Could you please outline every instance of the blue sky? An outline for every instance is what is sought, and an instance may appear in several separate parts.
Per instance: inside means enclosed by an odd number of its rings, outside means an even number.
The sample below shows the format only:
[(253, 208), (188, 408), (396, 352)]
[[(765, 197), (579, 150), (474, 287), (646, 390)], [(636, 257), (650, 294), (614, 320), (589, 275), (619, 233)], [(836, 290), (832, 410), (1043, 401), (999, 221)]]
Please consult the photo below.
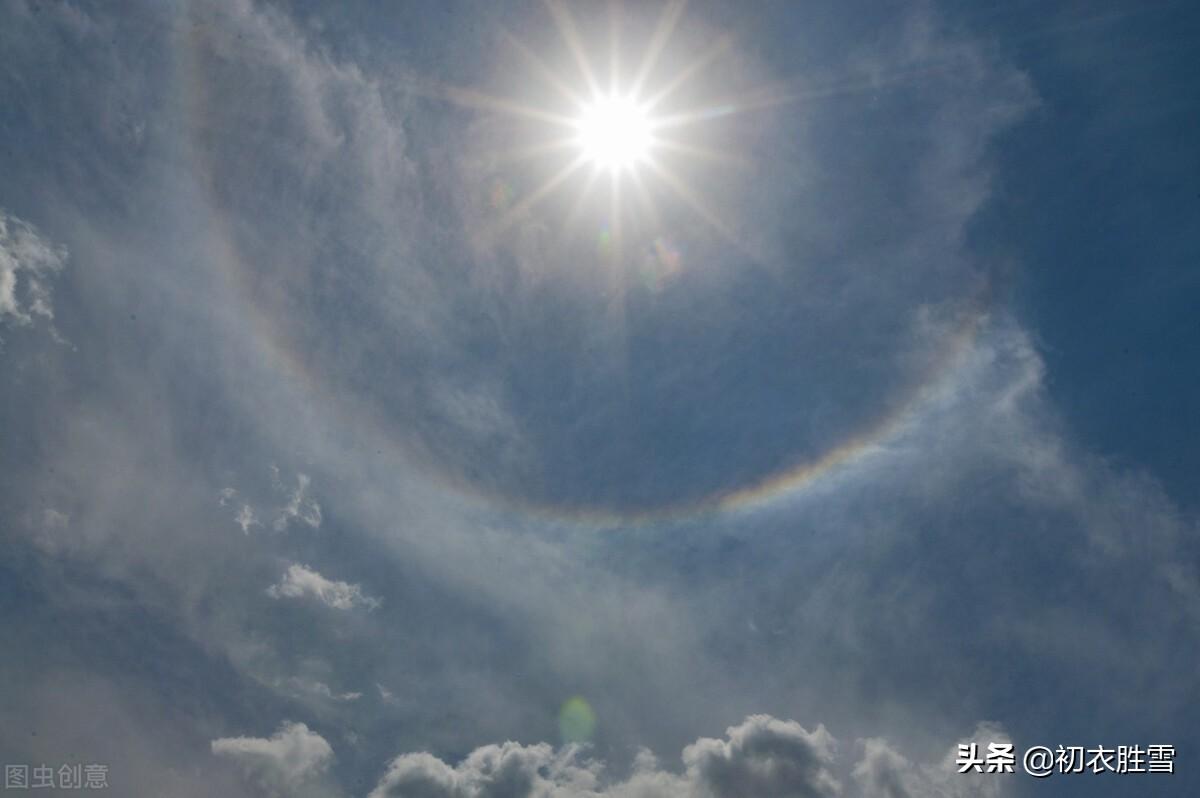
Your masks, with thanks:
[[(102, 763), (120, 794), (507, 797), (1194, 795), (1200, 600), (1196, 506), (1200, 250), (1195, 49), (1200, 19), (1186, 4), (724, 3), (653, 4), (196, 2), (107, 4), (5, 0), (0, 25), (0, 442), (0, 603), (6, 641), (0, 664), (0, 757), (6, 765)], [(631, 87), (645, 62), (642, 98), (662, 91), (650, 159), (613, 173), (555, 141), (594, 74)], [(958, 775), (957, 744), (1176, 746), (1176, 774)]]

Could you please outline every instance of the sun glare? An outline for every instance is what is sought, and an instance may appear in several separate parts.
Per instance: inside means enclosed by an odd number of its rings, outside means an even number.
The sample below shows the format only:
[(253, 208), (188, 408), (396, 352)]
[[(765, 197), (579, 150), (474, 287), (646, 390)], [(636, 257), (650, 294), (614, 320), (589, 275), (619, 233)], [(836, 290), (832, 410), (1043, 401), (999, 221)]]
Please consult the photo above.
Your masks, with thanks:
[(577, 142), (583, 157), (595, 166), (615, 172), (629, 169), (648, 158), (653, 141), (651, 121), (645, 110), (632, 99), (618, 96), (601, 97), (584, 109), (576, 122), (578, 135)]
[[(572, 187), (578, 192), (564, 220), (564, 238), (569, 238), (575, 220), (588, 203), (596, 187), (608, 183), (608, 224), (612, 231), (612, 253), (621, 252), (621, 216), (628, 216), (626, 202), (634, 201), (649, 220), (658, 218), (656, 197), (665, 190), (684, 203), (723, 236), (732, 241), (733, 234), (689, 182), (683, 167), (687, 160), (738, 166), (743, 161), (738, 154), (709, 148), (702, 137), (689, 135), (689, 127), (783, 100), (771, 91), (755, 91), (752, 102), (732, 100), (679, 107), (679, 90), (712, 65), (726, 50), (731, 38), (723, 36), (666, 75), (658, 72), (658, 63), (682, 15), (687, 0), (667, 0), (639, 62), (632, 69), (622, 70), (616, 21), (610, 34), (612, 44), (607, 73), (589, 57), (589, 50), (564, 2), (545, 0), (575, 66), (550, 64), (510, 34), (504, 37), (536, 75), (565, 101), (563, 105), (530, 105), (516, 98), (490, 95), (477, 90), (434, 84), (425, 89), (450, 102), (540, 125), (529, 140), (499, 153), (507, 161), (535, 160), (570, 152), (570, 156), (538, 185), (505, 203), (487, 233), (495, 236), (528, 215), (534, 207)], [(571, 178), (582, 172), (591, 172), (581, 180)]]

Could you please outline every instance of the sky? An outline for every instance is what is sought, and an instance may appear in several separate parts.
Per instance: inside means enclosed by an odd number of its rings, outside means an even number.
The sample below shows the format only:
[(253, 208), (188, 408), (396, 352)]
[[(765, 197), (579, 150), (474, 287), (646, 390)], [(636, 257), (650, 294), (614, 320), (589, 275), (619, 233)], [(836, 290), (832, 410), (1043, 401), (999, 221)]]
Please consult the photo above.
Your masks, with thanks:
[[(1200, 787), (1200, 538), (1200, 316), (1199, 14), (1185, 2), (621, 3), (0, 0), (0, 763), (18, 768), (100, 765), (112, 795), (456, 798), (909, 798), (1194, 795)], [(1024, 774), (1019, 756), (1031, 747), (1174, 745), (1174, 773)], [(614, 101), (644, 108), (645, 148), (619, 164), (598, 158), (583, 120)], [(958, 773), (959, 746), (1013, 745), (1017, 773)]]

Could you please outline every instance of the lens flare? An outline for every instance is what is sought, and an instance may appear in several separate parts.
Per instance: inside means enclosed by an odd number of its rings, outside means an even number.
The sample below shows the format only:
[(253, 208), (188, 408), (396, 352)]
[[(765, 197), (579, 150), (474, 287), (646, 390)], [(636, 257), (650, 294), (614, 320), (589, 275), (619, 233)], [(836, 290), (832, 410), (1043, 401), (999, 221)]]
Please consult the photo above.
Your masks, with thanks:
[(559, 713), (559, 725), (562, 738), (565, 743), (584, 743), (590, 741), (594, 732), (596, 724), (596, 717), (588, 702), (579, 695), (566, 700)]

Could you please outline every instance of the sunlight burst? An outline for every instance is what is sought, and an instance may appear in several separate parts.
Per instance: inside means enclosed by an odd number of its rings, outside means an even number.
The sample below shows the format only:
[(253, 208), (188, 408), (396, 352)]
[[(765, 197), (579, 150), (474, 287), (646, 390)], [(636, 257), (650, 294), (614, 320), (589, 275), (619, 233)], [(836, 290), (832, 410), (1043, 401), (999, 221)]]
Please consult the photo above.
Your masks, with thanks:
[(648, 158), (653, 144), (652, 121), (645, 108), (629, 97), (608, 96), (600, 98), (584, 109), (576, 123), (578, 134), (577, 143), (583, 156), (591, 163), (612, 172), (630, 169)]
[[(564, 190), (575, 175), (586, 173), (564, 221), (563, 236), (569, 238), (573, 221), (580, 215), (599, 178), (606, 178), (610, 188), (606, 224), (611, 230), (614, 257), (620, 257), (624, 195), (636, 197), (642, 222), (660, 218), (654, 202), (661, 188), (695, 212), (718, 233), (736, 246), (730, 225), (725, 225), (681, 172), (680, 159), (741, 168), (746, 159), (733, 152), (708, 149), (685, 129), (778, 101), (771, 91), (751, 93), (754, 102), (747, 103), (742, 97), (697, 106), (671, 107), (684, 85), (691, 83), (728, 49), (729, 38), (723, 35), (691, 61), (676, 65), (669, 74), (658, 74), (659, 62), (682, 16), (686, 0), (668, 0), (636, 69), (622, 74), (617, 26), (612, 29), (609, 77), (605, 80), (565, 5), (557, 0), (545, 0), (574, 63), (574, 70), (557, 68), (508, 33), (502, 36), (541, 80), (564, 100), (565, 107), (555, 108), (489, 95), (477, 90), (443, 86), (434, 88), (436, 95), (453, 103), (544, 126), (545, 139), (536, 134), (514, 147), (493, 153), (490, 157), (507, 162), (556, 156), (565, 150), (572, 153), (540, 182), (506, 205), (485, 235), (499, 235), (551, 196)], [(621, 190), (624, 183), (632, 192)]]

